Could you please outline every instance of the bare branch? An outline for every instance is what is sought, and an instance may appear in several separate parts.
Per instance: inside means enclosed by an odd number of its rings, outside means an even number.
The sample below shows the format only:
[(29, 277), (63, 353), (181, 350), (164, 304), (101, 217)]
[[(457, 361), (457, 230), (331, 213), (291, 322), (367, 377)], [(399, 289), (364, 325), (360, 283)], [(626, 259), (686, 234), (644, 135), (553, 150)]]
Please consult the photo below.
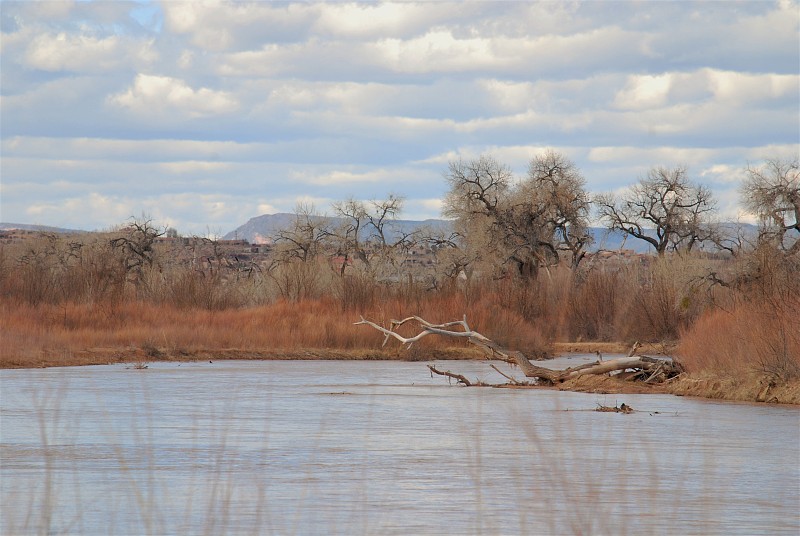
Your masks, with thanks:
[[(391, 330), (362, 318), (354, 325), (367, 325), (385, 334), (384, 345), (391, 336), (404, 344), (409, 345), (431, 334), (462, 338), (489, 351), (492, 357), (517, 365), (527, 377), (548, 384), (560, 383), (569, 379), (585, 375), (598, 375), (630, 369), (637, 369), (643, 372), (648, 372), (648, 381), (660, 375), (665, 379), (684, 371), (678, 362), (649, 357), (633, 355), (638, 347), (638, 343), (634, 345), (630, 356), (606, 361), (599, 361), (561, 371), (535, 366), (521, 353), (504, 349), (488, 338), (469, 328), (466, 319), (440, 324), (433, 324), (418, 316), (411, 316), (399, 321), (391, 320)], [(418, 323), (424, 329), (412, 337), (404, 337), (393, 330), (411, 321)], [(461, 375), (440, 371), (429, 365), (432, 372), (455, 379), (466, 385), (486, 385), (472, 383)], [(514, 385), (530, 385), (518, 381), (494, 368)], [(452, 327), (459, 327), (464, 331), (454, 331)]]

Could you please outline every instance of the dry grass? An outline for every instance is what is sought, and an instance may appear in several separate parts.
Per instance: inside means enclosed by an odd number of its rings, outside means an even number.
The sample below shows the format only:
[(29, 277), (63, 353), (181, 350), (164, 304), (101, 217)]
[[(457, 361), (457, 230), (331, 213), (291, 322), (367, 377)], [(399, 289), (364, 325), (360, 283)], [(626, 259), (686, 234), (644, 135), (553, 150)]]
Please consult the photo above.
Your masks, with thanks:
[[(375, 356), (384, 339), (374, 331), (353, 325), (359, 315), (342, 312), (338, 303), (329, 298), (296, 302), (279, 301), (256, 307), (220, 310), (179, 308), (142, 301), (131, 301), (114, 305), (65, 303), (59, 305), (0, 302), (0, 367), (21, 367), (113, 361), (138, 356), (150, 359), (192, 357), (226, 351), (237, 357), (261, 357), (310, 349), (329, 349)], [(539, 355), (546, 351), (546, 343), (537, 329), (518, 315), (487, 300), (474, 305), (467, 311), (460, 296), (439, 296), (422, 304), (409, 303), (399, 299), (389, 299), (364, 315), (387, 324), (390, 319), (419, 314), (434, 321), (445, 321), (460, 318), (467, 312), (472, 327), (511, 346)], [(383, 355), (403, 359), (420, 358), (419, 352), (446, 355), (457, 342), (430, 337), (420, 342), (411, 354), (393, 344)]]

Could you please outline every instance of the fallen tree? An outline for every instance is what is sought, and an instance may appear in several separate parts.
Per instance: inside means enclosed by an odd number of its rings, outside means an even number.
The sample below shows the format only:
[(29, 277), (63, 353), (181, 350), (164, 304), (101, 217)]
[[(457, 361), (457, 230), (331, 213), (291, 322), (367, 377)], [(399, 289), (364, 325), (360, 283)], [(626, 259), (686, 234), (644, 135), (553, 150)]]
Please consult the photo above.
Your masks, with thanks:
[[(520, 381), (492, 366), (496, 371), (509, 380), (507, 384), (488, 384), (478, 381), (472, 382), (463, 375), (437, 369), (432, 365), (428, 365), (431, 373), (444, 376), (466, 386), (496, 386), (555, 385), (580, 376), (589, 375), (613, 375), (619, 379), (657, 383), (665, 381), (682, 373), (683, 369), (679, 362), (673, 360), (637, 355), (638, 343), (634, 345), (628, 356), (604, 361), (598, 353), (598, 361), (562, 370), (556, 370), (534, 365), (522, 352), (506, 349), (490, 339), (470, 328), (465, 315), (463, 320), (437, 324), (433, 324), (418, 316), (412, 316), (399, 321), (391, 319), (389, 329), (363, 318), (354, 325), (367, 325), (384, 334), (383, 347), (392, 337), (408, 348), (428, 335), (438, 335), (463, 339), (483, 349), (486, 353), (488, 359), (497, 359), (518, 367), (529, 381)], [(412, 337), (403, 337), (395, 330), (408, 323), (417, 323), (422, 330)]]

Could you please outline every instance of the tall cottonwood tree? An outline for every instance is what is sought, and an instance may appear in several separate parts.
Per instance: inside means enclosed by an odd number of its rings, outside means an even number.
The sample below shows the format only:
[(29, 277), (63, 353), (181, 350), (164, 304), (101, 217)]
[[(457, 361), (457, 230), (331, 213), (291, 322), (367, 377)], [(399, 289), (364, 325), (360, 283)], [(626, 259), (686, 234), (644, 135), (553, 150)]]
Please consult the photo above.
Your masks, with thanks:
[(558, 264), (562, 253), (569, 252), (571, 265), (576, 267), (583, 257), (583, 250), (590, 240), (587, 227), (589, 200), (583, 188), (584, 180), (573, 163), (559, 153), (549, 151), (531, 160), (527, 177), (517, 181), (510, 168), (490, 156), (484, 155), (469, 161), (460, 160), (451, 162), (446, 175), (450, 188), (445, 200), (444, 215), (455, 220), (455, 226), (463, 248), (483, 252), (481, 260), (485, 262), (497, 261), (502, 265), (514, 267), (516, 273), (525, 280), (535, 278), (540, 268)]
[(800, 163), (797, 159), (791, 160), (769, 159), (760, 167), (746, 167), (747, 177), (741, 188), (744, 206), (759, 217), (761, 237), (775, 242), (778, 247), (789, 253), (800, 253)]
[(692, 182), (685, 167), (666, 168), (657, 166), (651, 170), (625, 193), (620, 196), (612, 194), (601, 194), (594, 198), (598, 213), (609, 229), (621, 231), (629, 236), (649, 243), (661, 257), (670, 249), (691, 249), (712, 236), (711, 218), (717, 209), (710, 188)]
[(593, 238), (589, 231), (590, 198), (585, 189), (585, 180), (575, 164), (562, 154), (549, 150), (543, 154), (534, 157), (529, 164), (528, 175), (528, 186), (533, 189), (532, 194), (537, 196), (542, 204), (547, 207), (546, 219), (555, 232), (555, 241), (558, 250), (569, 253), (571, 267), (576, 268), (586, 253), (586, 248), (592, 243)]

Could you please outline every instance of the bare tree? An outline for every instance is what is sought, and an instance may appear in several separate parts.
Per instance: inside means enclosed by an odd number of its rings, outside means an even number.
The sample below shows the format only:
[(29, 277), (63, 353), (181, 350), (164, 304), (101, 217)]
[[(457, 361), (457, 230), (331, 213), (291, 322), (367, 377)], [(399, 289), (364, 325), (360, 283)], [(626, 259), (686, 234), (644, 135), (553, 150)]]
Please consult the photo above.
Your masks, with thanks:
[(647, 176), (641, 179), (620, 198), (612, 194), (603, 194), (595, 197), (600, 217), (605, 220), (609, 229), (618, 230), (632, 237), (648, 242), (660, 256), (670, 249), (690, 249), (710, 237), (709, 222), (716, 208), (710, 188), (692, 183), (685, 167), (668, 168), (658, 167), (650, 170)]
[(512, 185), (513, 173), (509, 167), (486, 155), (482, 155), (477, 159), (466, 162), (462, 160), (450, 162), (446, 178), (451, 188), (445, 200), (444, 209), (444, 216), (456, 219), (468, 219), (476, 216), (495, 215), (501, 208), (502, 203)]
[(402, 243), (389, 238), (387, 234), (391, 226), (391, 222), (395, 220), (402, 211), (404, 201), (402, 197), (390, 194), (386, 200), (374, 201), (369, 202), (370, 210), (365, 210), (365, 216), (368, 224), (375, 231), (375, 238), (378, 244), (383, 247), (393, 247)]
[(333, 234), (334, 247), (336, 255), (341, 257), (340, 276), (344, 276), (346, 270), (352, 261), (357, 259), (368, 265), (369, 261), (364, 242), (363, 231), (367, 217), (365, 204), (361, 201), (351, 198), (344, 201), (334, 203), (332, 207), (337, 217), (341, 219), (341, 223), (334, 229)]
[(769, 159), (760, 167), (746, 167), (747, 177), (741, 189), (744, 207), (759, 216), (761, 237), (773, 240), (782, 250), (792, 253), (800, 252), (800, 164), (797, 159), (791, 160)]
[(478, 255), (473, 256), (474, 261), (487, 260), (497, 260), (504, 264), (510, 261), (515, 263), (520, 274), (531, 275), (533, 260), (523, 258), (522, 244), (516, 243), (513, 214), (511, 198), (514, 178), (510, 168), (487, 155), (481, 155), (478, 159), (467, 161), (461, 160), (450, 162), (446, 176), (450, 189), (445, 199), (443, 214), (455, 220), (454, 224), (457, 241), (451, 241), (451, 245), (458, 245), (462, 251), (470, 250)]
[(265, 273), (275, 284), (282, 297), (287, 300), (294, 301), (317, 296), (319, 292), (321, 275), (319, 262), (320, 256), (326, 252), (328, 241), (333, 235), (330, 219), (317, 214), (312, 206), (299, 204), (295, 211), (295, 218), (288, 228), (278, 230), (274, 235), (275, 242), (274, 257)]
[(155, 226), (151, 219), (145, 218), (140, 219), (132, 218), (129, 224), (121, 230), (121, 235), (110, 240), (111, 249), (121, 254), (120, 261), (125, 271), (137, 286), (143, 282), (146, 269), (154, 267), (155, 255), (154, 245), (157, 238), (164, 235), (165, 231)]
[(290, 227), (277, 231), (275, 236), (276, 250), (279, 262), (285, 262), (297, 260), (305, 263), (315, 259), (323, 248), (325, 241), (332, 236), (332, 230), (328, 219), (317, 214), (313, 206), (299, 204), (295, 210), (295, 217)]
[(340, 220), (340, 224), (332, 231), (331, 240), (335, 254), (341, 257), (340, 275), (344, 275), (347, 267), (354, 261), (361, 261), (367, 270), (377, 277), (388, 276), (390, 272), (396, 271), (404, 254), (417, 243), (416, 232), (407, 232), (394, 224), (403, 207), (403, 198), (390, 194), (385, 200), (360, 201), (351, 198), (345, 201), (333, 204), (333, 210)]
[(590, 207), (590, 200), (585, 188), (585, 180), (575, 164), (562, 154), (550, 150), (532, 159), (529, 165), (528, 176), (530, 185), (548, 208), (548, 222), (555, 231), (559, 250), (569, 252), (571, 266), (575, 269), (586, 254), (586, 247), (592, 243), (593, 239), (588, 229), (588, 222)]
[(489, 156), (482, 156), (475, 160), (451, 162), (447, 174), (450, 190), (445, 201), (444, 215), (456, 219), (455, 228), (465, 249), (484, 251), (484, 259), (499, 260), (502, 264), (514, 266), (518, 274), (525, 280), (535, 277), (540, 267), (548, 267), (559, 263), (562, 253), (569, 253), (572, 267), (578, 265), (590, 240), (587, 223), (589, 206), (588, 197), (583, 189), (584, 181), (574, 164), (561, 154), (550, 151), (531, 160), (527, 178), (516, 182), (510, 169)]
[(434, 254), (436, 261), (433, 272), (430, 276), (430, 287), (435, 290), (443, 283), (452, 285), (461, 278), (468, 286), (475, 271), (476, 264), (481, 260), (482, 252), (477, 248), (469, 248), (475, 241), (466, 241), (465, 236), (457, 231), (452, 231), (440, 229), (427, 229), (422, 231), (420, 239)]

